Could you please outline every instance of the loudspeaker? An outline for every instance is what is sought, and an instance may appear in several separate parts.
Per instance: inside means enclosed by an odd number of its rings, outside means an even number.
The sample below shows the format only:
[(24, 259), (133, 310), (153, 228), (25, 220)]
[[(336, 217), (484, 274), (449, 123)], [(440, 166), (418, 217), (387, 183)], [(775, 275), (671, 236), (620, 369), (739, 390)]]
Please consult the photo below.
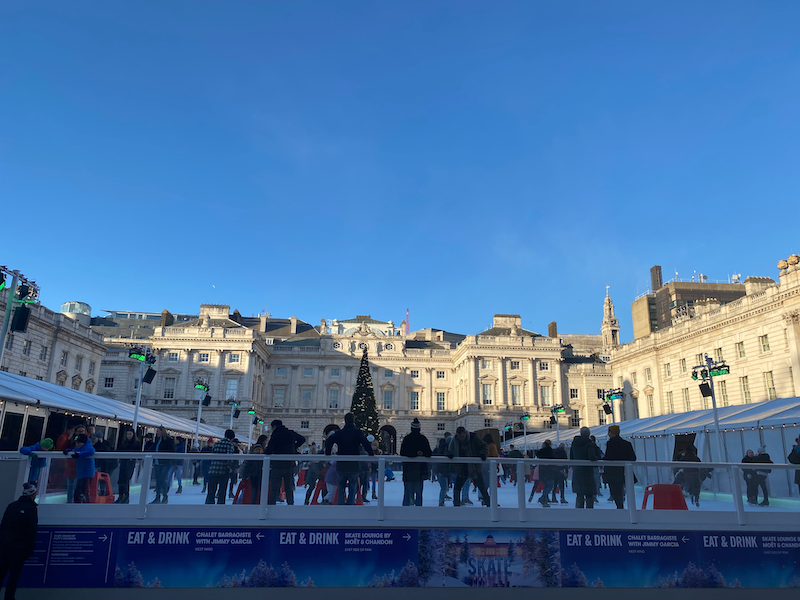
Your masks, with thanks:
[(24, 333), (26, 332), (30, 314), (30, 309), (27, 304), (22, 304), (16, 308), (12, 318), (10, 329), (11, 332), (19, 332)]
[(148, 384), (152, 383), (153, 380), (157, 372), (157, 371), (150, 367), (149, 366), (143, 377), (143, 382)]

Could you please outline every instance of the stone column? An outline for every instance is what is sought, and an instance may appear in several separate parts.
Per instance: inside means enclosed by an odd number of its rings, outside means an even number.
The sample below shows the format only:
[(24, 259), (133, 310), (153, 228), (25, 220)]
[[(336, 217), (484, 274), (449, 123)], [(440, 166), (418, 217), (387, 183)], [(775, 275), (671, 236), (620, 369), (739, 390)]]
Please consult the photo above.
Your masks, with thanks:
[(432, 412), (435, 410), (435, 394), (433, 386), (435, 368), (430, 367), (426, 368), (428, 376), (428, 386), (427, 399), (425, 403), (428, 407), (428, 410)]
[(507, 379), (506, 366), (506, 357), (499, 357), (500, 365), (500, 375), (499, 382), (500, 386), (498, 402), (499, 406), (508, 407), (508, 401)]
[(477, 404), (477, 398), (476, 389), (477, 385), (476, 366), (476, 357), (470, 357), (467, 359), (468, 369), (468, 396), (466, 404), (468, 405)]
[(296, 379), (296, 372), (298, 368), (298, 365), (292, 365), (290, 372), (285, 403), (286, 408), (292, 407), (292, 399), (294, 395), (294, 387)]
[(529, 358), (528, 360), (530, 389), (530, 399), (523, 404), (528, 404), (531, 406), (539, 406), (538, 391), (538, 385), (536, 381), (536, 377), (535, 358)]
[(394, 410), (408, 410), (410, 406), (410, 400), (408, 397), (408, 392), (406, 388), (406, 367), (401, 367), (398, 371), (400, 375), (399, 380), (399, 384), (397, 393), (397, 397), (395, 400)]
[[(318, 368), (318, 381), (316, 399), (316, 407), (319, 409), (327, 408), (326, 389), (324, 385), (324, 378), (325, 366), (319, 363)], [(340, 407), (342, 402), (341, 392), (340, 394)]]

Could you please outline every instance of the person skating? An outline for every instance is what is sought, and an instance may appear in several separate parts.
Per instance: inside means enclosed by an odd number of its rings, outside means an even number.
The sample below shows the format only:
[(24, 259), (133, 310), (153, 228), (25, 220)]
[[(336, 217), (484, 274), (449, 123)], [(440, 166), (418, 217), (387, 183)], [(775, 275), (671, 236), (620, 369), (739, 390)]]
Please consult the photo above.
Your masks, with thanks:
[[(428, 476), (428, 464), (421, 462), (403, 462), (403, 475), (404, 491), (403, 506), (409, 506), (413, 504), (417, 506), (422, 506), (423, 485)], [(421, 432), (421, 424), (418, 418), (414, 418), (411, 425), (411, 432), (402, 440), (400, 455), (406, 457), (431, 457), (432, 453), (428, 439)]]
[(28, 482), (23, 484), (22, 493), (19, 499), (9, 504), (0, 523), (0, 588), (8, 574), (8, 580), (6, 584), (5, 600), (14, 600), (19, 579), (25, 562), (34, 552), (38, 527), (38, 507), (35, 501), (37, 488), (34, 484)]
[[(280, 493), (282, 483), (285, 492), (287, 505), (294, 505), (294, 481), (293, 477), (294, 461), (275, 461), (271, 464), (270, 477), (270, 485), (268, 499), (268, 504), (274, 505)], [(298, 449), (305, 441), (305, 437), (284, 426), (281, 420), (276, 419), (271, 422), (272, 433), (264, 453), (270, 455), (274, 454), (283, 455), (296, 454)]]
[[(155, 498), (150, 504), (168, 503), (169, 484), (168, 480), (168, 476), (170, 469), (173, 465), (173, 461), (162, 458), (157, 458), (154, 460)], [(169, 436), (165, 427), (159, 426), (156, 430), (155, 438), (151, 445), (150, 451), (158, 454), (163, 453), (175, 453), (175, 444), (171, 437)]]
[[(238, 466), (235, 460), (211, 460), (209, 468), (209, 482), (205, 504), (214, 504), (215, 498), (218, 504), (226, 504), (226, 492), (232, 469)], [(235, 451), (232, 441), (235, 437), (234, 431), (230, 429), (226, 430), (223, 438), (215, 442), (211, 451), (212, 455), (233, 455)]]
[[(609, 438), (606, 445), (606, 452), (603, 460), (616, 461), (626, 461), (631, 462), (636, 461), (636, 455), (631, 443), (620, 437), (620, 427), (617, 425), (612, 425), (608, 427), (608, 434)], [(619, 510), (624, 508), (625, 486), (625, 472), (624, 467), (614, 467), (606, 466), (604, 469), (604, 478), (609, 487), (610, 495)]]
[[(560, 504), (565, 505), (569, 503), (565, 498), (565, 491), (567, 478), (569, 470), (568, 466), (564, 467), (556, 467), (554, 470), (554, 488), (552, 492), (551, 503), (557, 503), (556, 490), (560, 490)], [(565, 443), (561, 442), (558, 447), (553, 450), (555, 459), (560, 460), (567, 460), (568, 456)]]
[[(746, 493), (748, 505), (753, 506), (757, 506), (758, 502), (758, 488), (755, 469), (742, 469), (742, 475), (746, 485)], [(746, 464), (755, 463), (755, 454), (752, 449), (748, 449), (741, 462)]]
[[(199, 461), (201, 464), (201, 468), (203, 479), (203, 486), (200, 494), (206, 493), (210, 479), (210, 465), (211, 461), (207, 460)], [(205, 444), (201, 449), (199, 453), (212, 453), (215, 440), (213, 437), (208, 437)]]
[[(595, 482), (594, 467), (584, 466), (574, 466), (573, 471), (573, 491), (576, 495), (576, 503), (575, 508), (585, 508), (590, 509), (594, 508), (594, 498), (597, 492)], [(596, 461), (600, 459), (600, 450), (590, 438), (590, 431), (588, 427), (581, 427), (579, 435), (574, 437), (570, 452), (570, 460)]]
[[(757, 505), (764, 507), (769, 506), (769, 497), (767, 483), (767, 479), (772, 469), (760, 466), (756, 468), (756, 501), (757, 499), (757, 491), (760, 486), (763, 493), (763, 500)], [(765, 447), (759, 447), (754, 462), (762, 464), (774, 464), (769, 455), (766, 451)]]
[[(699, 507), (699, 497), (702, 483), (705, 477), (700, 468), (687, 468), (682, 468), (683, 482), (690, 498), (690, 502)], [(690, 446), (679, 456), (678, 461), (685, 462), (702, 462), (697, 455), (694, 447)]]
[[(130, 482), (136, 466), (136, 460), (132, 459), (121, 459), (119, 463), (118, 484), (118, 497), (114, 503), (127, 504), (130, 502)], [(133, 430), (129, 428), (126, 428), (121, 438), (117, 448), (117, 452), (141, 452), (141, 443)]]
[[(370, 456), (374, 455), (371, 445), (364, 434), (354, 426), (354, 414), (348, 412), (345, 416), (345, 426), (328, 436), (325, 443), (325, 455), (331, 455), (334, 444), (338, 447), (337, 456), (360, 456), (359, 448), (364, 448)], [(351, 505), (355, 504), (358, 481), (359, 461), (339, 461), (337, 465), (338, 487), (337, 505), (342, 505), (346, 504)], [(347, 491), (347, 498), (345, 502), (345, 491)]]
[(94, 457), (95, 451), (86, 434), (77, 434), (74, 439), (75, 447), (70, 450), (63, 450), (64, 454), (69, 456), (75, 460), (76, 486), (73, 493), (73, 503), (90, 503), (90, 498), (89, 485), (95, 474), (95, 461)]
[[(479, 457), (483, 462), (488, 458), (488, 448), (485, 442), (476, 434), (467, 431), (465, 427), (461, 426), (456, 429), (456, 435), (451, 438), (446, 454), (451, 459), (458, 457), (464, 458), (469, 457)], [(489, 496), (487, 488), (483, 478), (482, 469), (476, 464), (457, 463), (455, 467), (456, 477), (454, 488), (454, 506), (460, 506), (462, 498), (462, 488), (468, 483), (470, 478), (476, 483), (481, 496), (481, 500), (485, 507), (489, 505), (488, 500)]]
[[(539, 504), (546, 508), (550, 506), (549, 499), (549, 494), (554, 488), (554, 472), (558, 467), (550, 465), (539, 465), (539, 479), (542, 483), (543, 487), (541, 495), (537, 500)], [(551, 460), (555, 458), (551, 440), (545, 440), (542, 446), (537, 453), (537, 458)], [(535, 485), (529, 500), (531, 502), (535, 491)]]
[[(787, 461), (791, 464), (800, 465), (800, 435), (795, 441), (792, 450), (787, 457)], [(795, 472), (794, 482), (798, 487), (798, 491), (800, 494), (800, 469), (796, 469)]]

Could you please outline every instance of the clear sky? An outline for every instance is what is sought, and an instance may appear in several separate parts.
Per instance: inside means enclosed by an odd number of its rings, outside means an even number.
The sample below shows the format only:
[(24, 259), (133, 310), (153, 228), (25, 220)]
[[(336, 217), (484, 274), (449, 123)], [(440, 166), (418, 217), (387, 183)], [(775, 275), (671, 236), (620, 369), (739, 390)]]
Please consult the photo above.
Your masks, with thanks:
[(661, 263), (666, 279), (700, 272), (722, 281), (732, 273), (777, 277), (776, 262), (800, 250), (797, 210), (800, 182), (800, 3), (794, 0), (653, 2), (324, 1), (106, 2), (5, 0), (0, 5), (0, 197), (4, 239), (0, 262), (38, 279), (46, 306), (79, 299), (101, 309), (196, 312), (200, 303), (226, 303), (248, 315), (264, 311), (310, 321), (366, 314), (399, 323), (410, 308), (412, 329), (432, 326), (469, 335), (490, 326), (493, 313), (521, 313), (524, 327), (543, 333), (554, 319), (562, 333), (599, 333), (605, 287), (609, 284), (626, 341), (632, 337), (629, 302), (649, 284), (649, 267)]

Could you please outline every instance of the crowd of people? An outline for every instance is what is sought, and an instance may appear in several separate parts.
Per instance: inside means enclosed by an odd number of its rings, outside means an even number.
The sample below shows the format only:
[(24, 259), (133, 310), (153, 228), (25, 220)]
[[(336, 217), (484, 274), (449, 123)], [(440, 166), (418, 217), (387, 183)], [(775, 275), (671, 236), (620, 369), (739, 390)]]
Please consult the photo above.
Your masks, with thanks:
[[(604, 452), (585, 426), (569, 445), (546, 440), (539, 449), (523, 452), (512, 444), (504, 452), (490, 434), (482, 436), (458, 426), (454, 436), (447, 431), (433, 446), (421, 430), (419, 419), (413, 419), (410, 432), (403, 438), (398, 457), (392, 456), (383, 474), (378, 472), (378, 462), (371, 457), (383, 454), (376, 439), (356, 429), (353, 414), (346, 414), (344, 427), (328, 434), (320, 446), (275, 420), (270, 424), (271, 435), (261, 435), (253, 445), (241, 444), (230, 428), (221, 439), (205, 438), (202, 447), (182, 438), (173, 439), (163, 426), (140, 441), (134, 429), (123, 429), (115, 450), (91, 424), (78, 424), (67, 429), (54, 441), (48, 437), (19, 451), (31, 457), (28, 482), (37, 484), (49, 452), (62, 452), (69, 460), (57, 461), (56, 472), (63, 477), (68, 504), (92, 502), (95, 473), (116, 473), (116, 503), (129, 504), (131, 482), (142, 467), (141, 460), (103, 458), (103, 452), (142, 452), (154, 455), (152, 481), (154, 495), (151, 504), (167, 504), (170, 492), (183, 493), (183, 472), (186, 467), (194, 485), (201, 485), (206, 504), (225, 504), (228, 500), (245, 504), (260, 504), (262, 489), (262, 462), (217, 456), (249, 453), (255, 455), (299, 455), (297, 460), (271, 461), (267, 489), (267, 504), (295, 504), (295, 487), (306, 487), (304, 504), (366, 504), (377, 498), (377, 479), (382, 476), (389, 482), (395, 479), (391, 466), (402, 460), (403, 506), (423, 506), (424, 481), (439, 483), (438, 505), (471, 506), (470, 490), (476, 493), (479, 504), (490, 505), (490, 487), (519, 484), (513, 459), (528, 458), (598, 462), (598, 466), (562, 466), (554, 464), (530, 464), (525, 473), (525, 483), (533, 485), (527, 501), (545, 507), (569, 504), (565, 496), (570, 481), (576, 509), (592, 509), (605, 492), (619, 510), (625, 507), (626, 483), (624, 467), (608, 464), (612, 461), (636, 462), (633, 445), (621, 437), (618, 425), (610, 425)], [(742, 460), (748, 505), (769, 506), (768, 478), (772, 461), (763, 446), (755, 453), (749, 449)], [(680, 485), (689, 502), (699, 507), (702, 482), (712, 475), (713, 468), (687, 466), (674, 468), (674, 483)], [(212, 453), (213, 460), (171, 459), (164, 454), (184, 453)], [(691, 445), (678, 453), (675, 461), (700, 463), (696, 449)], [(800, 437), (787, 460), (800, 466)], [(302, 460), (302, 455), (329, 455), (331, 460)], [(458, 458), (479, 458), (484, 464), (458, 462)], [(432, 457), (448, 457), (454, 462), (418, 460)], [(497, 458), (496, 472), (490, 472), (490, 458)], [(795, 471), (795, 481), (800, 491), (800, 470)], [(347, 455), (361, 460), (340, 460)]]

